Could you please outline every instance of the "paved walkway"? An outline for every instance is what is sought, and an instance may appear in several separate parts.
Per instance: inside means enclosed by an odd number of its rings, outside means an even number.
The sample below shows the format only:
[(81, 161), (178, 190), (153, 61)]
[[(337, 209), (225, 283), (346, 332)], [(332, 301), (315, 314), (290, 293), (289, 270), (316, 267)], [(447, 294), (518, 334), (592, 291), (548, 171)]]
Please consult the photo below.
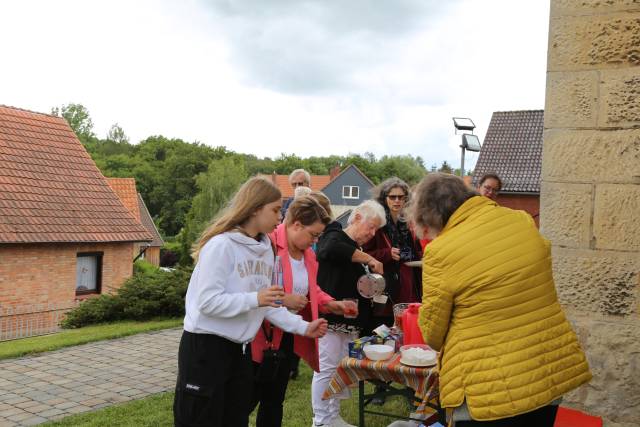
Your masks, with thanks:
[(178, 328), (139, 334), (124, 338), (97, 342), (21, 358), (0, 361), (0, 427), (35, 425), (43, 422), (62, 418), (69, 415), (93, 410), (117, 403), (140, 398), (175, 388), (177, 369), (177, 351), (182, 329)]

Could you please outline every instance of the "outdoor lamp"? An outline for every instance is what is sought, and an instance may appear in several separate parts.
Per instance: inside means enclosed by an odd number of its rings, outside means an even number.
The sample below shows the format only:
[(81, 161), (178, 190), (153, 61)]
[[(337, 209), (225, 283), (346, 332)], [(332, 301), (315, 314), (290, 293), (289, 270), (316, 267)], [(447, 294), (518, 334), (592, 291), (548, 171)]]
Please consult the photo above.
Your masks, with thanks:
[(481, 146), (478, 136), (471, 134), (463, 134), (462, 137), (462, 147), (468, 151), (476, 152), (480, 152)]
[(475, 128), (475, 124), (473, 122), (470, 118), (467, 118), (453, 117), (454, 125), (456, 129), (456, 130), (469, 131), (473, 132)]
[(465, 150), (476, 152), (480, 152), (481, 146), (479, 139), (476, 135), (473, 135), (473, 131), (476, 127), (473, 121), (469, 118), (453, 117), (454, 126), (456, 130), (455, 132), (457, 135), (457, 131), (469, 131), (472, 133), (466, 133), (462, 134), (461, 155), (461, 161), (460, 176), (464, 178), (465, 168), (464, 170)]

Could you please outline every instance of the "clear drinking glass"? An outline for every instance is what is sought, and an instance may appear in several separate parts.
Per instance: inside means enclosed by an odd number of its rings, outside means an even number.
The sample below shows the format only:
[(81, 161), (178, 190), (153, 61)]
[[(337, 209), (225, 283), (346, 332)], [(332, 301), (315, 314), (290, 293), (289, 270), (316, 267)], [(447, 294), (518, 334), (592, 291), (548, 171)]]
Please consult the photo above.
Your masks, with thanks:
[(357, 318), (358, 312), (358, 299), (356, 298), (345, 298), (341, 301), (347, 302), (351, 302), (355, 304), (355, 308), (356, 309), (347, 311), (345, 310), (344, 315), (343, 313), (344, 318), (352, 319), (353, 318)]

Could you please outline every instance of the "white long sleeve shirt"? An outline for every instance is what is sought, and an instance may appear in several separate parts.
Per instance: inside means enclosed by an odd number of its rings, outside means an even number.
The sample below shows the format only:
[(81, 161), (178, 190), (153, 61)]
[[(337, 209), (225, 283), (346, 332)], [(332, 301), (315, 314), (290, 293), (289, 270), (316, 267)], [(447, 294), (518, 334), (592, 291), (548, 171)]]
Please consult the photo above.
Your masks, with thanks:
[(257, 294), (260, 289), (271, 286), (274, 256), (271, 244), (268, 237), (263, 235), (260, 242), (239, 232), (230, 231), (213, 237), (201, 249), (198, 260), (191, 277), (186, 296), (186, 313), (184, 321), (184, 330), (194, 333), (214, 334), (238, 343), (246, 343), (253, 340), (264, 318), (287, 332), (304, 335), (309, 324), (299, 316), (292, 314), (285, 308), (259, 307)]

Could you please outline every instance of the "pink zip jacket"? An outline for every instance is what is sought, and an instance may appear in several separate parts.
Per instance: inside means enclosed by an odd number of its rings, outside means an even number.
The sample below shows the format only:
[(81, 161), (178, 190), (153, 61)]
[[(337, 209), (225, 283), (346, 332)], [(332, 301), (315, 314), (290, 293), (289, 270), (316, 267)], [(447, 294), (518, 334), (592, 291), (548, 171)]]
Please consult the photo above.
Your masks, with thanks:
[[(327, 312), (325, 305), (335, 299), (321, 290), (316, 281), (318, 266), (313, 249), (309, 248), (304, 251), (304, 262), (308, 274), (309, 292), (309, 303), (298, 313), (304, 320), (311, 321), (318, 318), (318, 312)], [(289, 257), (285, 223), (280, 225), (269, 236), (274, 243), (277, 253), (280, 257), (283, 269), (284, 289), (286, 293), (291, 293), (293, 284), (292, 270)], [(318, 350), (318, 340), (294, 334), (294, 352), (303, 359), (315, 371), (319, 371)], [(268, 346), (261, 327), (252, 343), (252, 357), (255, 362), (261, 363), (264, 351)], [(279, 348), (283, 333), (282, 329), (273, 326), (273, 349)], [(265, 320), (264, 325), (267, 331), (271, 324)]]

